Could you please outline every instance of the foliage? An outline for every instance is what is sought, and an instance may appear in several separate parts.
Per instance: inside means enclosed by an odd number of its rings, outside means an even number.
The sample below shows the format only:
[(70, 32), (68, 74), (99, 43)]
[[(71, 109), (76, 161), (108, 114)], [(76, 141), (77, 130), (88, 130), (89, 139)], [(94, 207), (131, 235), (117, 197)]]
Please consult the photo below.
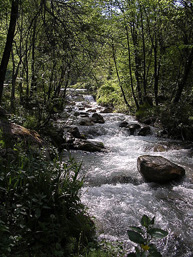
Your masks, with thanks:
[(142, 106), (141, 104), (138, 110), (137, 110), (135, 114), (138, 120), (142, 120), (147, 118), (150, 117), (154, 116), (155, 110), (156, 108), (151, 105), (150, 104), (146, 102), (146, 104), (145, 102)]
[(153, 239), (161, 239), (167, 236), (168, 232), (164, 230), (157, 228), (154, 227), (155, 216), (152, 220), (147, 215), (143, 215), (143, 216), (141, 220), (141, 227), (130, 226), (131, 229), (127, 231), (130, 240), (135, 243), (139, 245), (139, 246), (135, 248), (135, 253), (130, 253), (126, 256), (131, 257), (143, 257), (147, 256), (151, 257), (160, 257), (162, 256), (153, 243), (152, 244)]
[(99, 244), (96, 245), (89, 245), (89, 246), (84, 253), (80, 256), (78, 257), (119, 257), (124, 257), (126, 253), (126, 252), (123, 248), (123, 243), (118, 241), (111, 242), (105, 241), (107, 240), (103, 240), (97, 243)]
[(108, 80), (110, 81), (106, 81), (106, 83), (100, 87), (99, 91), (98, 89), (97, 99), (97, 103), (102, 105), (104, 106), (108, 106), (115, 107), (121, 104), (123, 104), (123, 101), (120, 89), (116, 81)]
[(93, 241), (94, 237), (94, 224), (86, 213), (84, 206), (80, 203), (79, 192), (84, 182), (78, 178), (80, 169), (80, 165), (71, 159), (67, 162), (63, 162), (56, 158), (53, 163), (46, 160), (44, 156), (40, 156), (30, 148), (26, 153), (22, 149), (22, 145), (15, 144), (14, 149), (6, 148), (3, 138), (1, 141), (0, 180), (0, 208), (1, 212), (0, 221), (0, 233), (1, 237), (0, 248), (1, 256), (70, 256), (82, 250), (89, 241)]

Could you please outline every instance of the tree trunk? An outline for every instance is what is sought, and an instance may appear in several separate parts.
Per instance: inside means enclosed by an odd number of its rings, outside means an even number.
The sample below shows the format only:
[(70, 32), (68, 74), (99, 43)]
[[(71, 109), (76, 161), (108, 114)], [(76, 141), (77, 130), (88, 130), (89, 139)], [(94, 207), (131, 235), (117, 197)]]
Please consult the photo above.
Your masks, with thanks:
[(133, 22), (133, 26), (131, 28), (131, 33), (133, 41), (134, 48), (135, 64), (135, 76), (137, 84), (137, 89), (139, 104), (142, 104), (142, 95), (140, 79), (140, 74), (141, 60), (141, 56), (140, 58), (138, 47), (139, 49), (138, 40), (138, 36), (137, 31), (135, 27), (135, 25)]
[(155, 41), (154, 52), (154, 93), (156, 106), (158, 106), (158, 79), (159, 81), (158, 72), (157, 55), (157, 45)]
[(117, 76), (120, 88), (124, 99), (125, 103), (130, 110), (131, 107), (128, 102), (125, 95), (123, 88), (121, 84), (119, 73), (118, 71), (116, 59), (114, 45), (112, 41), (112, 46), (113, 58), (115, 66)]
[(178, 87), (175, 97), (173, 101), (173, 103), (178, 103), (181, 97), (182, 92), (186, 85), (187, 80), (190, 72), (191, 71), (191, 67), (193, 62), (193, 48), (192, 48), (187, 61), (184, 68), (184, 73), (182, 78), (178, 85)]
[(10, 55), (12, 49), (12, 45), (14, 36), (15, 30), (18, 14), (18, 12), (19, 0), (12, 0), (11, 15), (9, 27), (7, 36), (6, 43), (4, 50), (3, 55), (1, 62), (0, 69), (0, 103), (1, 103), (3, 92), (3, 87), (5, 79), (6, 72), (7, 70), (7, 66), (9, 61)]
[(144, 97), (148, 96), (147, 95), (146, 84), (147, 84), (146, 73), (146, 52), (145, 37), (144, 33), (143, 18), (142, 8), (140, 4), (141, 23), (141, 27), (142, 31), (141, 30), (142, 35), (143, 49), (143, 81)]
[(65, 76), (66, 70), (67, 69), (63, 67), (65, 66), (61, 66), (61, 74), (59, 82), (54, 93), (54, 98), (59, 96), (62, 84), (63, 84)]
[(34, 22), (33, 32), (32, 41), (32, 58), (31, 69), (32, 75), (30, 94), (32, 97), (34, 90), (35, 92), (37, 88), (37, 84), (35, 72), (35, 49), (36, 33), (36, 19)]
[(133, 81), (132, 71), (131, 62), (131, 53), (130, 48), (129, 35), (128, 28), (126, 24), (125, 26), (127, 41), (127, 46), (129, 61), (129, 71), (130, 77), (131, 87), (133, 98), (134, 99), (137, 110), (139, 109), (139, 105), (135, 95)]

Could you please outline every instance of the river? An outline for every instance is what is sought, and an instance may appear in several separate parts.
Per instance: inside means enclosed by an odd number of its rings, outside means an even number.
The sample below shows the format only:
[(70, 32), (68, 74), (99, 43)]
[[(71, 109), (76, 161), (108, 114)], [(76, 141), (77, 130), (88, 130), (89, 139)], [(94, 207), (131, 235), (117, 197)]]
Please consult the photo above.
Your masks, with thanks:
[[(158, 247), (164, 257), (189, 257), (193, 256), (193, 153), (190, 148), (181, 142), (156, 137), (152, 127), (152, 136), (130, 136), (127, 130), (119, 127), (120, 121), (137, 122), (134, 118), (128, 115), (117, 113), (101, 113), (106, 123), (89, 126), (79, 126), (79, 130), (92, 140), (97, 140), (103, 142), (107, 151), (94, 153), (79, 151), (71, 151), (71, 155), (79, 161), (82, 161), (82, 172), (85, 182), (81, 196), (81, 200), (88, 208), (89, 214), (94, 217), (100, 239), (104, 239), (112, 241), (120, 240), (127, 246), (128, 250), (134, 249), (134, 245), (128, 240), (127, 231), (130, 226), (136, 226), (140, 225), (140, 220), (144, 213), (151, 218), (155, 216), (155, 224), (159, 227), (169, 232), (169, 235), (158, 243)], [(179, 165), (185, 168), (186, 174), (183, 180), (165, 185), (161, 185), (154, 183), (145, 183), (137, 169), (137, 157), (145, 154), (162, 156)], [(96, 104), (91, 98), (87, 97), (87, 100), (91, 101), (92, 107), (96, 109)], [(79, 101), (74, 108), (79, 110), (81, 105)]]

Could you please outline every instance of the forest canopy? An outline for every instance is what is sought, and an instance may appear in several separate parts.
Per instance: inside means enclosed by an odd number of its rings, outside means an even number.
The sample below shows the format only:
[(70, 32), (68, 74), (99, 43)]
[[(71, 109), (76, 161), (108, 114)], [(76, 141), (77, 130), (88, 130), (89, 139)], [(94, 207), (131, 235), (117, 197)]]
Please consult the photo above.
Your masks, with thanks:
[[(138, 117), (151, 115), (160, 117), (163, 123), (168, 124), (168, 119), (164, 120), (162, 114), (168, 110), (169, 114), (175, 121), (171, 126), (177, 127), (180, 123), (189, 125), (192, 115), (192, 79), (193, 73), (192, 69), (193, 55), (193, 24), (192, 20), (193, 10), (192, 1), (182, 0), (178, 1), (168, 0), (120, 0), (102, 1), (98, 0), (80, 1), (43, 0), (23, 1), (16, 0), (10, 1), (2, 0), (0, 6), (1, 22), (0, 35), (1, 39), (0, 44), (1, 63), (0, 70), (0, 102), (13, 112), (17, 111), (17, 105), (28, 109), (34, 101), (45, 112), (50, 113), (53, 109), (55, 104), (63, 106), (65, 102), (67, 87), (86, 87), (97, 99), (100, 104), (113, 106), (117, 111), (126, 111), (136, 113)], [(183, 117), (176, 122), (176, 118), (183, 113)]]

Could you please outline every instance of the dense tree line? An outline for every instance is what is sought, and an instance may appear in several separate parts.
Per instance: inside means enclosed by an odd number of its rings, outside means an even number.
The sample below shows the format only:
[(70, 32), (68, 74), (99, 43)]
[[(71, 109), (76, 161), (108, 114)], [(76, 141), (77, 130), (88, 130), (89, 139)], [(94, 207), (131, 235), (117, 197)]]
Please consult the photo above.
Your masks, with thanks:
[(138, 1), (133, 0), (129, 1), (106, 1), (108, 14), (107, 18), (109, 25), (109, 45), (112, 49), (112, 56), (114, 60), (114, 65), (119, 83), (124, 87), (126, 97), (132, 97), (137, 108), (150, 97), (157, 106), (164, 98), (176, 103), (185, 98), (190, 96), (192, 87), (191, 87), (193, 52), (192, 18), (193, 6), (191, 1), (147, 1), (140, 0)]
[(184, 103), (191, 105), (192, 92), (193, 32), (192, 16), (193, 12), (193, 5), (191, 0), (165, 0), (161, 1), (155, 0), (125, 0), (91, 1), (55, 0), (50, 1), (44, 0), (23, 1), (14, 0), (10, 1), (1, 1), (0, 7), (1, 17), (1, 40), (0, 51), (1, 55), (0, 82), (0, 101), (3, 101), (3, 84), (12, 83), (9, 92), (9, 99), (13, 110), (15, 106), (15, 99), (19, 97), (20, 103), (29, 107), (31, 101), (38, 98), (42, 105), (49, 109), (53, 105), (54, 99), (58, 99), (59, 95), (61, 103), (65, 98), (67, 87), (81, 81), (93, 81), (88, 86), (94, 85), (95, 90), (108, 82), (108, 87), (115, 83), (119, 88), (127, 109), (139, 110), (146, 106), (167, 106), (171, 109)]
[(2, 99), (3, 85), (7, 81), (12, 83), (11, 96), (12, 107), (14, 106), (16, 83), (17, 80), (21, 103), (24, 99), (31, 100), (37, 93), (43, 100), (45, 105), (53, 98), (58, 97), (61, 87), (64, 87), (62, 98), (64, 98), (66, 89), (69, 84), (75, 82), (81, 73), (87, 73), (89, 62), (94, 56), (96, 51), (94, 41), (97, 41), (97, 36), (94, 30), (97, 25), (96, 23), (97, 11), (93, 9), (92, 5), (84, 3), (84, 1), (48, 1), (44, 0), (36, 1), (13, 1), (2, 1), (0, 8), (2, 14), (1, 19), (1, 29), (2, 39), (1, 50), (2, 56), (0, 73), (1, 77), (0, 86), (0, 100)]

